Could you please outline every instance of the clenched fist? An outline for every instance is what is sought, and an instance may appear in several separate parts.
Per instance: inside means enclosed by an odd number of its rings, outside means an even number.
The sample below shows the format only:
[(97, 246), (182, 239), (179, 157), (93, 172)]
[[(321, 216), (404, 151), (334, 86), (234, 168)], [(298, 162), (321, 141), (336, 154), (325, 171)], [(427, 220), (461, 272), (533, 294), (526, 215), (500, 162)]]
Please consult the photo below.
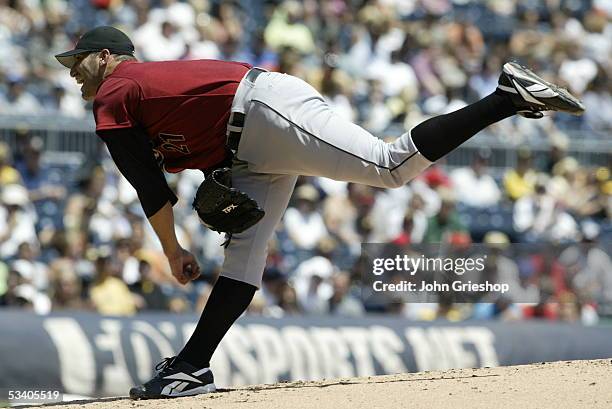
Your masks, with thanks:
[(197, 279), (201, 273), (198, 263), (194, 255), (188, 251), (180, 247), (176, 251), (171, 254), (166, 254), (169, 262), (172, 274), (180, 284), (186, 285), (189, 281)]

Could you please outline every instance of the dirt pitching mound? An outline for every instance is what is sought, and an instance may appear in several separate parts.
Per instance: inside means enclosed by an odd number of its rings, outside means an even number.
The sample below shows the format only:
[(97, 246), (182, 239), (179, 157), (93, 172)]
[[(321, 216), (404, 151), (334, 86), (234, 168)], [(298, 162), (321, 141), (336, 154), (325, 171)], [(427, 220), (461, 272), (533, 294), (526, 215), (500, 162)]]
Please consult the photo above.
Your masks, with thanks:
[(422, 409), (503, 408), (537, 409), (552, 408), (612, 408), (612, 359), (587, 361), (571, 361), (496, 368), (466, 369), (344, 379), (315, 382), (298, 382), (253, 386), (222, 391), (207, 395), (167, 400), (134, 401), (124, 398), (111, 398), (92, 401), (55, 405), (62, 409), (179, 409), (196, 408), (221, 409), (230, 408), (253, 409), (288, 408), (344, 409), (401, 408)]

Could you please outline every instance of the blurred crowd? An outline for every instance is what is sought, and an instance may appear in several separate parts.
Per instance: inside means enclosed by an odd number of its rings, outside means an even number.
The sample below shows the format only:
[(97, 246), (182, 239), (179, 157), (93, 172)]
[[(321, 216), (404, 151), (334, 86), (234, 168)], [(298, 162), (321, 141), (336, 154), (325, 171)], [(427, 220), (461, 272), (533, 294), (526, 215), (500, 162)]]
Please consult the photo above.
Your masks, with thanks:
[(273, 1), (261, 0), (225, 1), (203, 0), (1, 0), (0, 8), (0, 114), (26, 115), (43, 114), (83, 117), (89, 114), (80, 100), (78, 86), (52, 56), (71, 47), (83, 32), (96, 25), (112, 24), (126, 31), (135, 42), (137, 58), (144, 61), (208, 58), (243, 61), (272, 70), (286, 72), (306, 79), (318, 88), (341, 115), (358, 122), (373, 132), (382, 133), (394, 122), (410, 127), (426, 116), (451, 111), (487, 94), (495, 88), (500, 68), (504, 61), (514, 59), (530, 66), (545, 77), (562, 84), (584, 99), (588, 111), (582, 119), (563, 118), (569, 125), (591, 130), (609, 131), (612, 125), (610, 87), (612, 44), (611, 6), (608, 0), (341, 0)]
[[(534, 166), (528, 149), (517, 150), (517, 164), (498, 181), (489, 174), (487, 150), (476, 155), (472, 165), (447, 171), (438, 164), (405, 186), (388, 190), (312, 177), (301, 177), (272, 243), (262, 285), (247, 313), (278, 317), (291, 314), (332, 314), (356, 316), (369, 312), (384, 312), (414, 319), (464, 319), (469, 317), (515, 319), (534, 317), (597, 322), (598, 315), (612, 315), (612, 264), (610, 258), (612, 231), (612, 181), (607, 167), (588, 168), (553, 146), (549, 156), (551, 163)], [(161, 310), (179, 313), (201, 311), (222, 265), (224, 237), (203, 227), (190, 203), (204, 176), (197, 170), (169, 176), (170, 185), (180, 198), (175, 208), (179, 242), (197, 256), (204, 271), (202, 278), (184, 287), (178, 285), (169, 273), (167, 263), (133, 190), (106, 155), (74, 172), (74, 179), (41, 159), (40, 138), (32, 136), (22, 152), (12, 152), (5, 143), (0, 146), (0, 305), (28, 307), (40, 313), (66, 309), (93, 309), (103, 314), (128, 315), (147, 310)], [(393, 254), (406, 254), (412, 245), (432, 242), (459, 247), (482, 242), (489, 257), (486, 271), (521, 290), (499, 298), (484, 294), (477, 304), (454, 305), (448, 300), (409, 306), (391, 298), (385, 303), (369, 304), (361, 293), (361, 282), (370, 272), (361, 259), (361, 243), (384, 243)], [(545, 242), (553, 247), (535, 253), (530, 249)], [(546, 254), (562, 245), (555, 258)]]
[[(87, 118), (90, 110), (80, 99), (78, 87), (52, 56), (71, 47), (80, 34), (94, 25), (112, 24), (126, 31), (134, 41), (139, 60), (214, 58), (239, 61), (300, 76), (316, 86), (338, 113), (382, 137), (396, 136), (428, 117), (454, 110), (494, 91), (503, 61), (516, 59), (578, 94), (588, 107), (584, 117), (550, 116), (538, 121), (511, 119), (491, 127), (491, 133), (516, 148), (515, 167), (496, 173), (490, 169), (491, 151), (484, 148), (474, 156), (472, 165), (451, 170), (441, 162), (401, 189), (386, 190), (316, 178), (301, 178), (271, 247), (263, 283), (247, 313), (276, 317), (294, 314), (331, 314), (355, 317), (368, 312), (384, 312), (414, 319), (518, 319), (537, 318), (595, 323), (599, 316), (612, 316), (612, 265), (610, 259), (612, 180), (609, 167), (584, 164), (569, 154), (568, 130), (580, 129), (583, 135), (609, 134), (612, 129), (612, 8), (609, 1), (453, 0), (304, 1), (110, 0), (0, 0), (0, 115), (48, 115)], [(175, 207), (179, 242), (198, 256), (204, 275), (184, 288), (176, 284), (132, 188), (119, 174), (105, 151), (75, 170), (49, 160), (43, 141), (35, 132), (19, 131), (14, 145), (0, 144), (0, 305), (33, 309), (41, 314), (64, 309), (87, 309), (113, 315), (130, 315), (140, 311), (160, 310), (178, 313), (201, 311), (223, 261), (223, 237), (204, 228), (191, 208), (191, 200), (203, 176), (198, 170), (167, 176), (180, 201)], [(484, 242), (494, 255), (487, 269), (517, 283), (525, 292), (497, 298), (485, 297), (469, 306), (443, 297), (438, 302), (407, 305), (393, 300), (384, 305), (367, 304), (359, 288), (364, 273), (359, 253), (363, 242), (383, 243), (398, 250), (417, 243), (445, 243), (454, 247)], [(516, 251), (542, 242), (567, 246), (557, 257)], [(534, 136), (544, 134), (550, 149), (543, 161), (527, 147)]]

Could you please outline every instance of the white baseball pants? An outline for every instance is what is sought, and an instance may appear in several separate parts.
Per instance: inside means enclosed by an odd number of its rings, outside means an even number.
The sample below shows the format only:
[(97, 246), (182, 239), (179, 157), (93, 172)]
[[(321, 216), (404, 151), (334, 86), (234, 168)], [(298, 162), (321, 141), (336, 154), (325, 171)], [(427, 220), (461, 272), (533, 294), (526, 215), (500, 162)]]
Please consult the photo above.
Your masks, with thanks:
[(285, 74), (267, 72), (259, 75), (255, 83), (243, 79), (237, 91), (232, 107), (232, 111), (246, 114), (244, 127), (232, 169), (232, 182), (234, 187), (250, 195), (265, 210), (266, 215), (258, 224), (239, 234), (234, 234), (226, 250), (222, 275), (260, 287), (266, 260), (268, 243), (289, 202), (298, 175), (317, 176), (387, 188), (401, 187), (432, 164), (418, 152), (408, 132), (391, 143), (386, 143), (360, 127), (337, 116), (313, 87), (298, 78)]

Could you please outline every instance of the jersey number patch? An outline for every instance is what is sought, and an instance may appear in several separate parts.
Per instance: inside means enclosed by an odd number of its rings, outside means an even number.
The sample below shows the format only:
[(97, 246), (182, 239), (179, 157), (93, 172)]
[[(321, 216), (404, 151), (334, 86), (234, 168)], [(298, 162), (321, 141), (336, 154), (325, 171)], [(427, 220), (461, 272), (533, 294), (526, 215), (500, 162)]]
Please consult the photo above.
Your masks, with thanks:
[(189, 154), (190, 150), (186, 144), (180, 144), (185, 141), (185, 136), (165, 133), (159, 133), (160, 143), (158, 147), (166, 151), (173, 151), (178, 152), (184, 154)]

